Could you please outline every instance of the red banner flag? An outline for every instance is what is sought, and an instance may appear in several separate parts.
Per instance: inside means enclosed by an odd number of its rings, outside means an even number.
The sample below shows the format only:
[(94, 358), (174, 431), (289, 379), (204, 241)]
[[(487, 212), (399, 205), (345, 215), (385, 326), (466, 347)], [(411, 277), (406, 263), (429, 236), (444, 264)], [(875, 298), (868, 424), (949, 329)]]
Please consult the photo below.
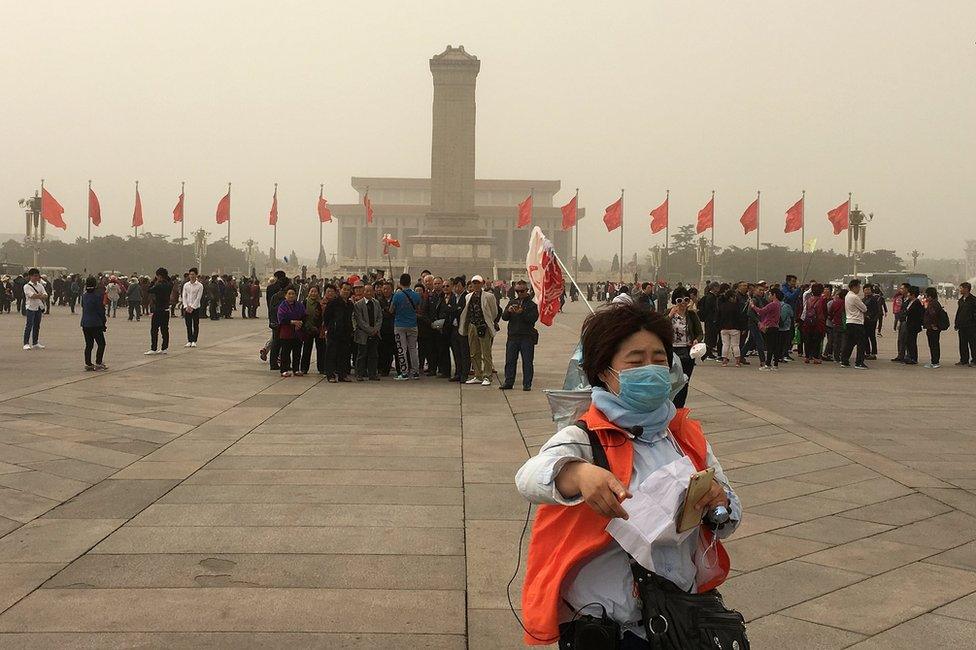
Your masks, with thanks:
[(565, 285), (561, 268), (555, 254), (552, 242), (546, 238), (539, 227), (535, 227), (530, 235), (529, 248), (526, 260), (526, 269), (529, 280), (535, 292), (535, 301), (539, 308), (539, 321), (547, 326), (551, 326), (560, 308), (560, 298), (564, 290)]
[(388, 255), (390, 247), (400, 248), (400, 244), (399, 240), (393, 238), (390, 233), (385, 233), (382, 239), (383, 249), (383, 255)]
[(277, 224), (278, 216), (277, 193), (276, 187), (273, 196), (273, 200), (271, 208), (269, 215), (269, 225), (274, 226)]
[(742, 225), (744, 230), (744, 234), (748, 234), (758, 229), (759, 213), (759, 200), (757, 196), (757, 199), (747, 207), (745, 211), (740, 218), (740, 222)]
[(531, 225), (532, 220), (533, 202), (533, 197), (531, 193), (525, 200), (518, 204), (518, 215), (517, 228), (521, 229), (522, 228)]
[(100, 207), (99, 201), (93, 190), (89, 186), (88, 217), (92, 224), (92, 225), (99, 226), (101, 222)]
[(561, 207), (562, 219), (562, 230), (568, 230), (574, 228), (577, 222), (577, 211), (578, 195), (574, 195), (574, 197), (565, 205)]
[(696, 233), (701, 234), (706, 230), (714, 227), (714, 195), (703, 209), (698, 212)]
[(608, 231), (611, 232), (622, 226), (623, 212), (622, 202), (623, 198), (622, 197), (606, 208), (603, 219)]
[(804, 222), (804, 198), (801, 197), (795, 204), (786, 211), (786, 219), (784, 233), (789, 233), (801, 230)]
[(332, 221), (332, 213), (328, 206), (327, 201), (324, 197), (320, 188), (320, 194), (317, 205), (317, 212), (321, 223), (327, 223)]
[(143, 217), (141, 199), (139, 191), (137, 186), (136, 190), (135, 205), (132, 220), (132, 227), (139, 227), (144, 224)]
[(184, 218), (184, 194), (182, 191), (178, 198), (178, 201), (176, 205), (173, 210), (173, 223), (179, 223), (183, 222)]
[(231, 202), (230, 191), (219, 201), (216, 211), (216, 223), (221, 224), (228, 222), (231, 216)]
[(827, 217), (833, 226), (833, 234), (837, 236), (840, 232), (849, 228), (850, 198), (836, 208), (827, 212)]
[(67, 226), (62, 217), (64, 209), (61, 205), (46, 189), (42, 189), (41, 204), (41, 217), (52, 226), (65, 230)]
[(669, 210), (669, 198), (665, 198), (667, 199), (658, 207), (650, 212), (651, 220), (650, 226), (652, 234), (655, 234), (663, 230), (668, 226)]
[(366, 217), (366, 221), (367, 225), (371, 225), (373, 222), (373, 208), (367, 192), (364, 196), (363, 202), (365, 209)]

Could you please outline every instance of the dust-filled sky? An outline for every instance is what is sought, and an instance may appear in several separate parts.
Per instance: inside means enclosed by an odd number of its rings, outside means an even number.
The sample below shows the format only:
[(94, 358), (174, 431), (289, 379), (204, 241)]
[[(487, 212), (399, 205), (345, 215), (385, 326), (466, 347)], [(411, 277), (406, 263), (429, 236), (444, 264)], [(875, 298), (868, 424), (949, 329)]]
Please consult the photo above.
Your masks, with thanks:
[[(716, 245), (755, 246), (755, 237), (743, 235), (737, 219), (762, 189), (762, 239), (798, 247), (800, 235), (783, 235), (783, 211), (807, 190), (807, 238), (818, 237), (820, 248), (847, 246), (832, 235), (824, 214), (854, 192), (855, 202), (877, 215), (869, 231), (869, 248), (920, 249), (929, 257), (960, 257), (964, 237), (976, 238), (976, 4), (973, 0), (818, 0), (707, 2), (433, 2), (170, 1), (164, 2), (0, 0), (0, 84), (5, 94), (0, 111), (0, 232), (21, 232), (24, 218), (15, 200), (32, 193), (41, 179), (65, 207), (69, 239), (85, 235), (87, 181), (91, 178), (102, 203), (103, 232), (130, 234), (135, 180), (139, 179), (147, 231), (179, 234), (171, 216), (182, 179), (187, 182), (187, 227), (225, 234), (214, 222), (215, 203), (233, 181), (233, 240), (255, 237), (266, 250), (272, 240), (267, 218), (274, 181), (279, 183), (279, 251), (315, 252), (318, 227), (314, 207), (321, 182), (331, 203), (355, 201), (351, 175), (428, 177), (430, 171), (431, 79), (427, 60), (450, 44), (461, 44), (483, 62), (478, 80), (477, 171), (479, 178), (552, 178), (563, 182), (560, 203), (578, 186), (589, 217), (581, 228), (581, 253), (610, 257), (620, 241), (601, 224), (603, 209), (625, 188), (626, 255), (664, 241), (649, 234), (647, 213), (671, 190), (671, 228), (690, 222), (716, 189)], [(326, 251), (335, 250), (334, 224), (326, 227)]]

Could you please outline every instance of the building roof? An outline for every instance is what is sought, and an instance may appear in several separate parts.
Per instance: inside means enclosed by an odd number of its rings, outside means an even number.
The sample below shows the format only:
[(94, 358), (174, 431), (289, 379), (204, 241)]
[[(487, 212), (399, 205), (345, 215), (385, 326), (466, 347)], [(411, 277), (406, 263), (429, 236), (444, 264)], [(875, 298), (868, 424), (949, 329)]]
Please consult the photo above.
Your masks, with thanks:
[[(542, 192), (558, 192), (562, 183), (558, 180), (483, 179), (475, 179), (475, 190), (521, 190), (528, 191), (533, 188)], [(352, 177), (351, 182), (353, 188), (360, 192), (365, 192), (366, 188), (377, 189), (417, 189), (421, 190), (430, 189), (430, 178), (364, 177)]]

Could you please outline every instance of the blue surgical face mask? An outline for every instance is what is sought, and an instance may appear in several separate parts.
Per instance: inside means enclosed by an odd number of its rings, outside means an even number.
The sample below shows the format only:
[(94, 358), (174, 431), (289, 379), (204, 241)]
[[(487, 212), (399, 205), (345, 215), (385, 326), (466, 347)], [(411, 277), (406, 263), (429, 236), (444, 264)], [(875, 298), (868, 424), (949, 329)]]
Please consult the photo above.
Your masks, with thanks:
[(644, 366), (618, 371), (613, 368), (609, 369), (618, 377), (620, 387), (617, 396), (623, 404), (636, 413), (649, 413), (654, 411), (670, 399), (671, 379), (669, 367), (652, 364)]

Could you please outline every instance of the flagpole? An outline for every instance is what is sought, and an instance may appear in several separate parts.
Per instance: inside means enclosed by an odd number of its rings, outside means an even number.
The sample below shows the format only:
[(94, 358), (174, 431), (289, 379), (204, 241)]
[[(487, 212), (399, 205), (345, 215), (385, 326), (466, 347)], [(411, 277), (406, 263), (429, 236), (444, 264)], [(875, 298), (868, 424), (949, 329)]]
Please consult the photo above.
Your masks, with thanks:
[(574, 230), (573, 234), (574, 240), (574, 274), (578, 276), (579, 272), (578, 241), (578, 214), (579, 208), (578, 201), (579, 191), (576, 187), (574, 202), (576, 207), (574, 217)]
[[(90, 267), (90, 257), (91, 235), (91, 211), (89, 207), (87, 230), (86, 266), (85, 271), (87, 274)], [(89, 205), (91, 198), (91, 185), (92, 181), (89, 179), (88, 183), (89, 195)]]
[(367, 186), (364, 198), (364, 208), (366, 212), (366, 220), (367, 222), (364, 229), (363, 245), (364, 251), (364, 258), (365, 264), (363, 272), (368, 278), (368, 257), (369, 225), (368, 207), (366, 207), (366, 202), (368, 199), (369, 186)]
[(621, 192), (621, 197), (620, 201), (621, 205), (620, 241), (619, 273), (620, 279), (620, 284), (623, 284), (624, 278), (623, 264), (624, 264), (624, 218), (624, 190), (622, 187)]
[(805, 190), (803, 190), (801, 194), (801, 250), (800, 248), (801, 255), (800, 260), (802, 268), (805, 251)]
[[(666, 192), (666, 203), (668, 207), (668, 218), (666, 222), (666, 233), (663, 264), (664, 270), (664, 277), (667, 277), (668, 267), (669, 243), (669, 230), (670, 214), (669, 195), (670, 191), (669, 188)], [(655, 281), (659, 281), (661, 278), (654, 278)]]
[[(277, 221), (277, 215), (276, 213), (275, 223), (271, 225), (273, 225), (273, 245), (272, 250), (274, 261), (272, 266), (276, 265), (277, 256), (276, 243)], [(276, 202), (277, 183), (274, 183), (274, 199)], [(321, 232), (320, 234), (320, 244), (321, 242)]]
[(714, 200), (716, 191), (712, 190), (711, 197), (712, 207), (713, 205), (712, 214), (711, 241), (708, 259), (709, 275), (712, 280), (714, 277), (714, 258), (715, 248), (714, 244), (715, 222), (715, 207)]
[[(138, 190), (139, 182), (137, 179), (135, 182), (136, 195), (138, 199)], [(134, 226), (134, 237), (138, 236), (138, 225)]]
[(183, 270), (185, 266), (184, 258), (185, 236), (185, 181), (181, 181), (181, 202), (183, 202), (183, 208), (181, 216), (180, 225), (181, 234), (180, 235), (180, 269)]
[[(321, 282), (322, 270), (322, 265), (321, 265), (323, 254), (323, 224), (320, 216), (319, 218), (319, 240), (320, 248), (317, 256), (318, 260), (318, 271), (319, 279)], [(320, 184), (320, 199), (322, 198), (324, 190), (324, 184)]]
[[(230, 205), (228, 207), (227, 233), (227, 242), (230, 247), (231, 245), (231, 235), (230, 230), (231, 222), (229, 210)], [(231, 185), (228, 181), (228, 199), (230, 204)]]
[(757, 243), (756, 252), (756, 277), (757, 283), (760, 279), (760, 259), (759, 261), (760, 253), (760, 232), (761, 214), (760, 191), (757, 190), (757, 210), (756, 233), (756, 239)]
[(584, 294), (568, 268), (563, 262), (553, 247), (553, 253), (557, 261), (569, 278), (572, 284), (576, 287), (581, 299), (591, 312), (592, 313), (596, 313), (592, 306), (586, 298)]

